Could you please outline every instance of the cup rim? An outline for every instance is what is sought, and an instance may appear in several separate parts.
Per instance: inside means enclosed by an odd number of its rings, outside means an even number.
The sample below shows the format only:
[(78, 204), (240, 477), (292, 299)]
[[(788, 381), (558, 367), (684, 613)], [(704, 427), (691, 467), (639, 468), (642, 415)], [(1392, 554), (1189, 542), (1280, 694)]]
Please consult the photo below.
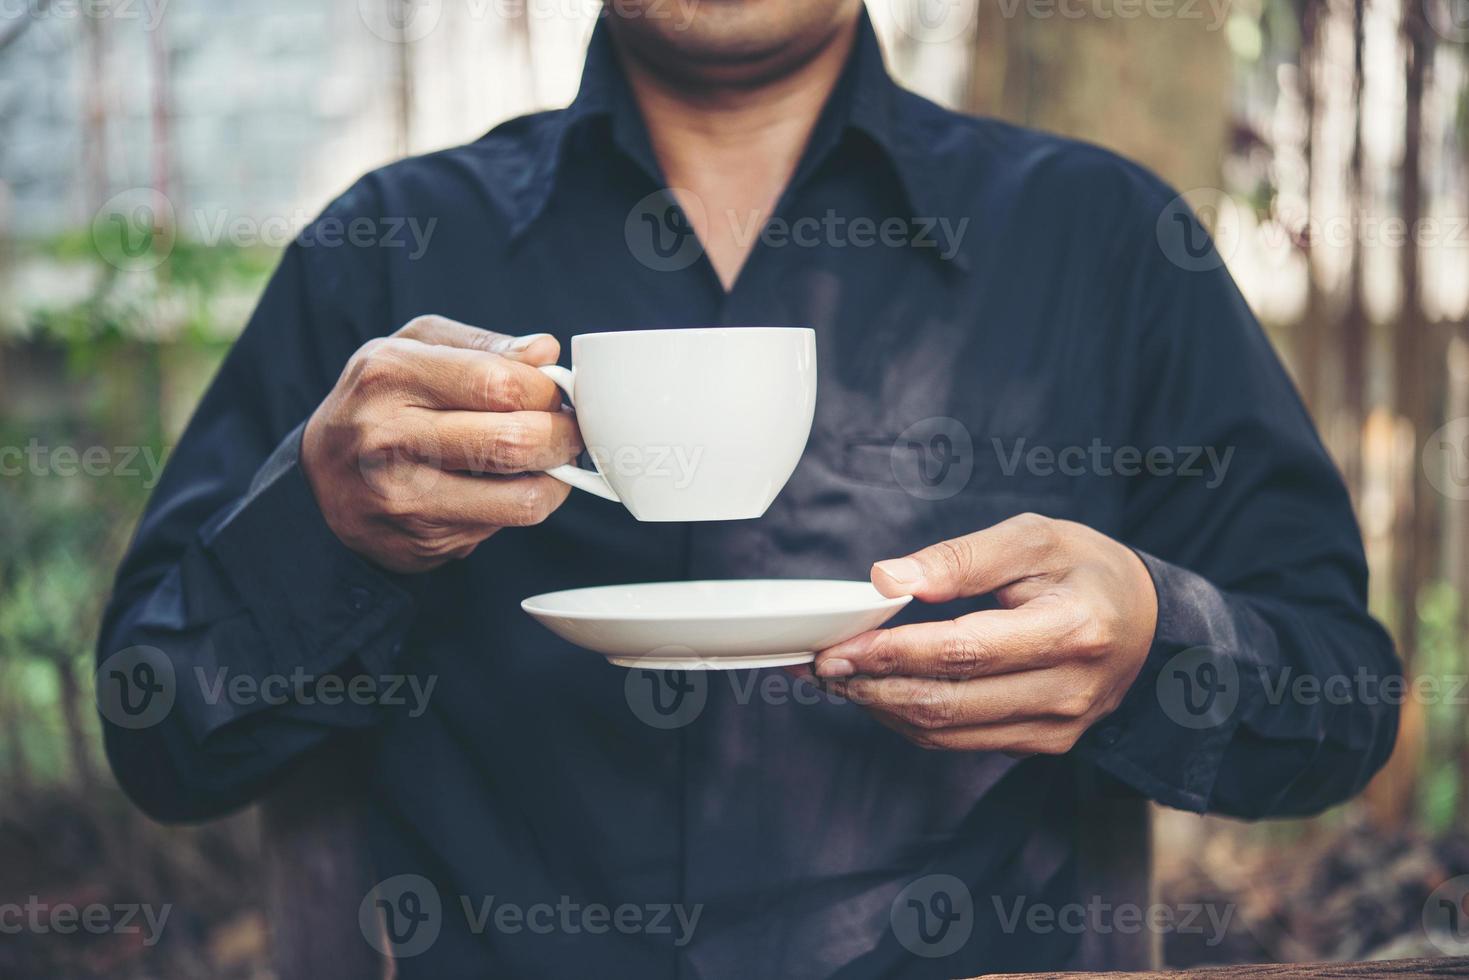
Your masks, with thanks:
[(634, 335), (678, 335), (689, 336), (725, 334), (730, 335), (736, 334), (743, 335), (802, 332), (814, 336), (814, 329), (806, 326), (719, 326), (682, 328), (657, 328), (611, 331), (577, 334), (570, 338), (575, 342), (584, 341), (595, 338), (613, 338)]

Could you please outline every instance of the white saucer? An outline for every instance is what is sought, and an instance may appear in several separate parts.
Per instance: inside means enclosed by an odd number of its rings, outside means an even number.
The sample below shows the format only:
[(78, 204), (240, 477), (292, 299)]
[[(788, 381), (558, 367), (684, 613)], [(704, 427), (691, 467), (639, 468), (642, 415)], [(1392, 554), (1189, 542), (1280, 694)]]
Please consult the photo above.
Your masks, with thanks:
[(646, 669), (727, 669), (781, 666), (811, 662), (815, 652), (882, 624), (912, 599), (908, 596), (887, 599), (866, 581), (771, 579), (673, 582), (605, 586), (546, 593), (522, 600), (522, 608), (559, 637), (606, 656), (614, 665)]

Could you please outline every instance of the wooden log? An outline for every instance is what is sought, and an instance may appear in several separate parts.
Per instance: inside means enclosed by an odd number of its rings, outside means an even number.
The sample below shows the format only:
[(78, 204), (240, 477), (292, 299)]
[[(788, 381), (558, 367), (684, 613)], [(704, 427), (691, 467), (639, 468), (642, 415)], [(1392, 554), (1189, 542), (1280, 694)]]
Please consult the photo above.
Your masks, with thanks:
[(1243, 965), (1195, 970), (1134, 973), (1059, 973), (1005, 974), (1004, 980), (1141, 980), (1260, 980), (1286, 978), (1310, 978), (1314, 980), (1360, 980), (1364, 978), (1390, 978), (1394, 980), (1408, 980), (1412, 978), (1469, 977), (1469, 958), (1440, 958), (1436, 959), (1413, 959), (1352, 962)]
[(360, 807), (360, 789), (350, 780), (353, 769), (336, 758), (334, 748), (328, 747), (303, 762), (261, 805), (266, 889), (266, 912), (271, 938), (273, 964), (278, 980), (320, 980), (328, 977), (387, 978), (387, 961), (368, 943), (359, 926), (358, 907), (374, 884)]
[[(1083, 901), (1098, 896), (1114, 906), (1124, 904), (1146, 909), (1155, 902), (1152, 862), (1151, 818), (1148, 801), (1092, 770), (1081, 773), (1081, 801), (1078, 813), (1078, 875)], [(1132, 931), (1116, 930), (1086, 930), (1078, 947), (1075, 965), (1104, 970), (1150, 970), (1161, 965), (1161, 936), (1154, 930), (1143, 929)]]

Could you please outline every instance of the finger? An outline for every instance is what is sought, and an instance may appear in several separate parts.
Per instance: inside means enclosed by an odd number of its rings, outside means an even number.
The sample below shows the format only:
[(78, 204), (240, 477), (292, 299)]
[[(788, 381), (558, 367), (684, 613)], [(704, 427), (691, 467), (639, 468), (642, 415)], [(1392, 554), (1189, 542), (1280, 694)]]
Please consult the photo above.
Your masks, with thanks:
[(1035, 755), (1061, 755), (1072, 749), (1085, 729), (1078, 726), (1043, 722), (1004, 723), (995, 725), (954, 728), (935, 731), (924, 730), (895, 719), (889, 719), (873, 715), (883, 724), (918, 746), (932, 750), (975, 752), (1002, 752), (1017, 758)]
[(528, 364), (537, 365), (554, 363), (559, 355), (559, 342), (551, 335), (543, 332), (514, 336), (478, 328), (440, 315), (429, 314), (415, 317), (396, 332), (395, 336), (433, 345), (453, 347), (496, 354)]
[(431, 450), (422, 461), (439, 465), (446, 469), (478, 474), (509, 474), (544, 470), (576, 460), (583, 447), (574, 414), (563, 410), (554, 412), (527, 411), (503, 413), (454, 411), (425, 412), (425, 423), (432, 428)]
[(926, 731), (1037, 720), (1067, 722), (1085, 718), (1097, 702), (1084, 673), (1063, 668), (1033, 671), (968, 681), (935, 680), (903, 677), (883, 678), (858, 677), (828, 684), (831, 691), (858, 704)]
[(485, 477), (448, 472), (440, 473), (431, 486), (431, 492), (420, 499), (421, 506), (415, 523), (448, 528), (455, 527), (490, 528), (531, 526), (542, 522), (564, 502), (570, 491), (569, 486), (545, 474), (529, 474), (501, 477)]
[(1059, 521), (1032, 514), (1023, 514), (972, 534), (944, 541), (904, 557), (877, 562), (873, 567), (871, 579), (875, 587), (886, 596), (912, 595), (924, 601), (935, 602), (986, 594), (1018, 580), (1050, 570), (1059, 542)]
[(359, 391), (415, 407), (500, 412), (522, 411), (556, 411), (561, 405), (561, 393), (553, 381), (535, 367), (501, 355), (468, 348), (429, 344), (409, 338), (395, 336), (370, 342), (355, 354), (344, 375)]
[(1069, 659), (1083, 623), (1083, 613), (1074, 603), (1044, 598), (1013, 609), (984, 610), (946, 621), (905, 625), (861, 634), (818, 653), (814, 670), (821, 677), (909, 675), (919, 677), (974, 678), (1054, 666)]

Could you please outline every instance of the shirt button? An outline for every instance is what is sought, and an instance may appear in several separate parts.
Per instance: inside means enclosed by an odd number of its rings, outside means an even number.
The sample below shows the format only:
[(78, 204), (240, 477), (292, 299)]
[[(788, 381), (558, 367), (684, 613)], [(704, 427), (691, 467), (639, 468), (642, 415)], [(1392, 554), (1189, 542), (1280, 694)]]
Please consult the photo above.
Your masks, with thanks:
[(362, 612), (366, 610), (370, 607), (372, 599), (372, 595), (369, 590), (361, 587), (355, 587), (350, 590), (348, 594), (350, 605), (353, 611), (358, 612)]
[(1120, 728), (1114, 725), (1109, 725), (1098, 730), (1097, 735), (1097, 743), (1104, 748), (1109, 748), (1115, 745), (1121, 736)]

